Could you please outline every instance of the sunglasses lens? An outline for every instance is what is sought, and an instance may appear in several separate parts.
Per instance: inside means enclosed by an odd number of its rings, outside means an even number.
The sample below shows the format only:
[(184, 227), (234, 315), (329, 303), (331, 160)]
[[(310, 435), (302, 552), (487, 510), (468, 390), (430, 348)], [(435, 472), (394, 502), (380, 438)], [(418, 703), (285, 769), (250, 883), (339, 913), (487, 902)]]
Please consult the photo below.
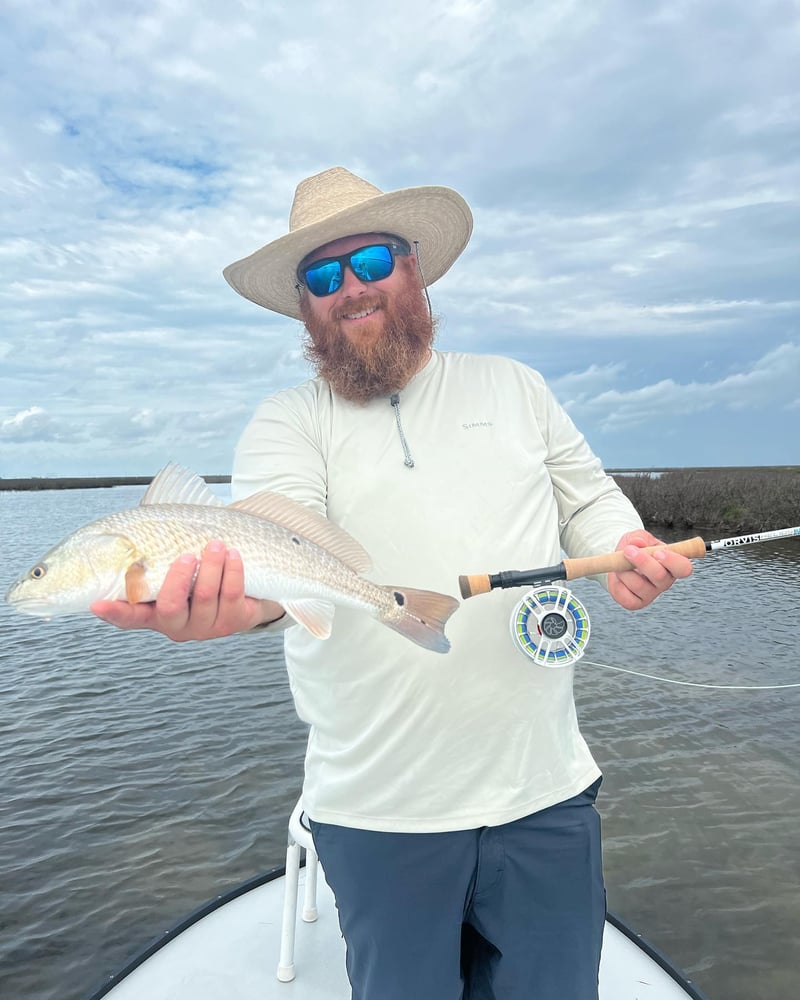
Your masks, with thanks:
[[(379, 281), (389, 276), (394, 268), (394, 256), (393, 249), (385, 244), (362, 247), (341, 257), (321, 260), (306, 267), (302, 272), (302, 280), (313, 295), (317, 297), (323, 297), (334, 293), (341, 287), (343, 280), (343, 266), (348, 263), (353, 272), (361, 281), (368, 282)], [(402, 248), (395, 247), (396, 251), (402, 253)]]
[(394, 265), (394, 261), (392, 253), (389, 247), (384, 245), (376, 245), (359, 249), (351, 255), (350, 262), (352, 269), (356, 276), (363, 281), (368, 282), (381, 280), (391, 275)]
[(318, 297), (326, 296), (338, 290), (342, 283), (343, 268), (340, 260), (332, 260), (316, 265), (312, 265), (305, 270), (304, 275), (305, 283), (312, 294)]

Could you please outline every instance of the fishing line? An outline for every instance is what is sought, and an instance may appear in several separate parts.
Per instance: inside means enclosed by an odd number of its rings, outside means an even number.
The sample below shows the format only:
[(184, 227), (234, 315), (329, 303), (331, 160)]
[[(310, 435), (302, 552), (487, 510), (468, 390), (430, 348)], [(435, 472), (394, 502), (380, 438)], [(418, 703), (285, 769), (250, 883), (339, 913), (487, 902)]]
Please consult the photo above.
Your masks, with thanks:
[(746, 690), (750, 691), (761, 690), (777, 690), (800, 687), (800, 682), (796, 683), (773, 685), (723, 685), (685, 681), (653, 675), (595, 661), (585, 660), (586, 665), (599, 667), (651, 680), (669, 684), (699, 688), (718, 690)]
[[(533, 570), (466, 575), (459, 576), (460, 595), (465, 599), (493, 590), (535, 585), (513, 608), (510, 621), (511, 636), (516, 648), (539, 665), (547, 667), (561, 667), (575, 662), (584, 656), (590, 632), (589, 618), (586, 609), (570, 590), (558, 583), (586, 576), (623, 571), (632, 567), (621, 550), (593, 557), (564, 559), (560, 564)], [(710, 552), (785, 538), (800, 536), (800, 526), (707, 541), (698, 536), (676, 543), (647, 546), (644, 551), (672, 550), (691, 558), (701, 558)], [(725, 685), (686, 681), (662, 677), (594, 661), (585, 661), (592, 665), (662, 683), (713, 690), (782, 690), (800, 687), (800, 682), (774, 685)]]
[[(562, 586), (536, 588), (530, 591), (515, 605), (510, 618), (511, 636), (516, 648), (538, 665), (550, 668), (557, 668), (576, 662), (584, 656), (590, 633), (589, 617), (585, 607), (570, 590)], [(800, 687), (800, 682), (774, 685), (729, 685), (687, 681), (659, 676), (596, 661), (584, 660), (586, 664), (662, 683), (703, 689), (736, 691), (777, 690)]]

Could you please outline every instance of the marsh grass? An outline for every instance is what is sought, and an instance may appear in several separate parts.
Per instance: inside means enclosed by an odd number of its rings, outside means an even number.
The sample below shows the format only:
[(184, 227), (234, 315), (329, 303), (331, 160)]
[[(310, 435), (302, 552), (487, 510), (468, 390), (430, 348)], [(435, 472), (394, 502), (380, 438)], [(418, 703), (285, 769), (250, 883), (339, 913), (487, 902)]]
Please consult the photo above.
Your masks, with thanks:
[(637, 509), (645, 525), (680, 529), (720, 529), (732, 534), (767, 531), (800, 524), (800, 466), (673, 469), (649, 472), (617, 473), (615, 479)]
[[(795, 526), (800, 522), (800, 466), (777, 466), (773, 467), (737, 467), (666, 469), (645, 471), (631, 470), (610, 470), (624, 493), (630, 498), (646, 525), (679, 529), (720, 529), (733, 534)], [(62, 478), (0, 479), (0, 490), (40, 490), (112, 487), (122, 485), (147, 485), (152, 477), (109, 477), (97, 478), (63, 477)], [(229, 483), (230, 476), (213, 475), (204, 477), (208, 483)]]

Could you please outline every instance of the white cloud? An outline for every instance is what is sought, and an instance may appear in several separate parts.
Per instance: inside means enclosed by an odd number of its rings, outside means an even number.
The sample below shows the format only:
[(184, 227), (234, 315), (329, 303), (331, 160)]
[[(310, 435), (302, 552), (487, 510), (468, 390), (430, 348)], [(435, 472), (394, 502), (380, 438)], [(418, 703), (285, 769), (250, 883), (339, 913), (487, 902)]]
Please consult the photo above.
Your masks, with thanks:
[[(773, 409), (777, 414), (795, 407), (800, 383), (800, 343), (785, 343), (757, 359), (748, 367), (715, 380), (680, 382), (671, 378), (628, 390), (609, 388), (591, 396), (597, 373), (593, 368), (582, 375), (592, 388), (577, 394), (565, 404), (575, 418), (586, 419), (606, 430), (628, 431), (634, 426), (650, 423), (656, 424), (674, 414), (686, 416), (714, 409), (743, 410)], [(571, 381), (568, 377), (561, 381), (568, 387)]]
[[(771, 356), (797, 342), (796, 235), (800, 219), (800, 158), (795, 147), (797, 39), (780, 8), (730, 0), (723, 25), (714, 8), (682, 0), (654, 4), (456, 0), (435, 6), (423, 0), (375, 9), (366, 21), (347, 6), (309, 0), (299, 20), (295, 9), (279, 2), (178, 0), (110, 7), (99, 18), (94, 0), (9, 1), (5, 8), (0, 218), (3, 320), (0, 373), (0, 421), (40, 408), (24, 420), (25, 446), (5, 433), (4, 461), (59, 473), (157, 468), (167, 447), (223, 469), (248, 412), (260, 396), (306, 376), (295, 324), (236, 297), (221, 278), (222, 267), (284, 232), (297, 180), (339, 162), (386, 188), (442, 183), (461, 189), (475, 210), (475, 238), (461, 260), (432, 292), (446, 348), (510, 353), (539, 367), (578, 412), (613, 423), (616, 407), (651, 437), (672, 405), (710, 416), (696, 431), (717, 441), (717, 454), (736, 446), (719, 415), (772, 394), (784, 423), (764, 405), (757, 413), (764, 439), (786, 439), (798, 396), (780, 380), (793, 355)], [(754, 343), (762, 344), (763, 366), (751, 360)], [(760, 459), (756, 437), (747, 460)], [(687, 369), (709, 380), (687, 382)]]
[(730, 124), (741, 133), (748, 136), (757, 133), (767, 132), (785, 128), (796, 129), (800, 121), (800, 97), (795, 93), (778, 95), (760, 104), (747, 104), (725, 113), (722, 117), (723, 121)]
[(625, 367), (623, 363), (600, 365), (593, 364), (587, 369), (580, 371), (571, 371), (550, 380), (550, 386), (565, 407), (569, 408), (575, 399), (587, 399), (606, 391), (612, 386), (616, 384)]
[(21, 442), (36, 440), (53, 440), (57, 438), (55, 422), (43, 408), (34, 405), (7, 418), (0, 421), (0, 437), (6, 441)]

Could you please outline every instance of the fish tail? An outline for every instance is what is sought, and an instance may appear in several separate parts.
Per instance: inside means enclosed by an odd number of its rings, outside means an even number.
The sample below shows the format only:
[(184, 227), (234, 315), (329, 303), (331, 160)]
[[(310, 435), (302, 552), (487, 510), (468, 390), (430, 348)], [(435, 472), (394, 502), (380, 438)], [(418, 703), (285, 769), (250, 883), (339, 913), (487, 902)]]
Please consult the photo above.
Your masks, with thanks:
[(384, 624), (422, 647), (436, 652), (445, 653), (450, 649), (450, 643), (444, 633), (444, 627), (448, 619), (459, 606), (459, 601), (447, 595), (436, 592), (403, 587), (390, 587), (386, 589), (392, 594), (395, 606), (391, 611), (379, 618)]

